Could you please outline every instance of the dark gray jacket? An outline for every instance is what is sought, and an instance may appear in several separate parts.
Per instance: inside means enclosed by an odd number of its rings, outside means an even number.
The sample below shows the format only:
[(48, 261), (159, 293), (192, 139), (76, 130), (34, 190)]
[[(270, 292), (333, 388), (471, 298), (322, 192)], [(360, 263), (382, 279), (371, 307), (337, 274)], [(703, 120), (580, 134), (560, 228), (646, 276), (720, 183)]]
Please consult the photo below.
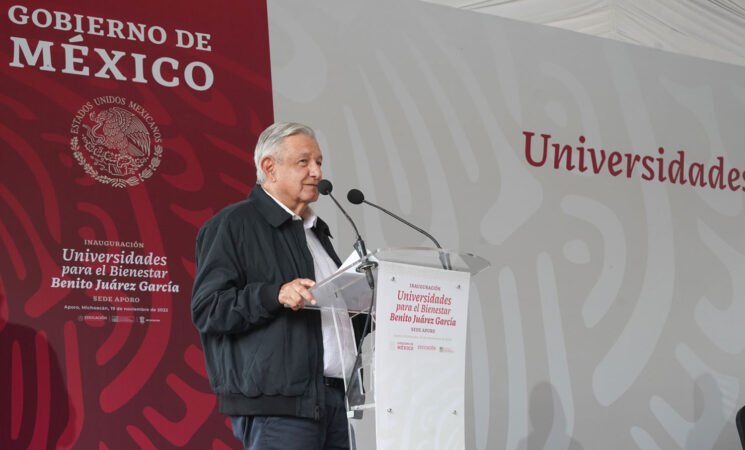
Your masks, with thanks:
[[(192, 319), (200, 334), (211, 387), (219, 397), (221, 413), (232, 415), (287, 415), (317, 419), (323, 401), (323, 346), (320, 313), (314, 310), (293, 311), (282, 306), (277, 297), (281, 285), (297, 278), (314, 278), (313, 261), (307, 245), (301, 221), (296, 221), (259, 187), (255, 186), (246, 200), (226, 207), (205, 223), (198, 233), (196, 248), (196, 273), (191, 301)], [(331, 244), (328, 226), (319, 219), (313, 230), (328, 253), (339, 266), (340, 261)]]

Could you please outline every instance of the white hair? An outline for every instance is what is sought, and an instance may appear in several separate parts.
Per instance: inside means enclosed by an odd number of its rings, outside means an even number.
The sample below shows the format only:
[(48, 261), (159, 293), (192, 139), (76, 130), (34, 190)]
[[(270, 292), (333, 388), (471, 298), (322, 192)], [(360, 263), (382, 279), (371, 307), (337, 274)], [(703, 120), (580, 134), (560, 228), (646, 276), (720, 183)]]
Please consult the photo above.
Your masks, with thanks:
[(312, 128), (299, 123), (289, 122), (278, 122), (273, 124), (264, 130), (259, 137), (254, 152), (254, 160), (256, 168), (256, 182), (260, 185), (264, 183), (265, 177), (261, 167), (261, 160), (267, 157), (271, 157), (277, 161), (281, 159), (281, 148), (283, 140), (287, 137), (298, 134), (303, 134), (315, 139), (315, 134)]

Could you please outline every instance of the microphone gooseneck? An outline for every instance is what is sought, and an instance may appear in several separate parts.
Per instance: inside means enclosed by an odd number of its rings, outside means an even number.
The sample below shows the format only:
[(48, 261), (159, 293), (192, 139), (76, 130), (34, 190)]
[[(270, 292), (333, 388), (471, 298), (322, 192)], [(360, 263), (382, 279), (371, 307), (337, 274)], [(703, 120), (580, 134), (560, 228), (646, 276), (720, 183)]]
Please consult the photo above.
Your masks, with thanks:
[[(442, 249), (442, 247), (436, 239), (431, 234), (388, 210), (374, 203), (365, 200), (364, 195), (359, 189), (352, 189), (348, 191), (347, 198), (351, 203), (356, 204), (364, 203), (374, 207), (382, 211), (397, 220), (405, 224), (429, 238), (435, 245), (438, 249)], [(444, 269), (451, 270), (452, 268), (448, 253), (440, 252), (439, 257)]]
[(319, 180), (318, 187), (319, 192), (323, 195), (328, 195), (347, 219), (353, 228), (357, 239), (354, 245), (354, 247), (360, 257), (363, 258), (366, 256), (366, 250), (364, 242), (362, 239), (354, 222), (348, 214), (331, 193), (333, 188), (332, 183), (325, 179)]
[(374, 280), (371, 269), (377, 264), (368, 260), (367, 259), (367, 252), (365, 244), (353, 220), (331, 193), (333, 188), (332, 183), (325, 179), (319, 180), (318, 187), (319, 192), (323, 195), (328, 195), (347, 219), (352, 226), (356, 236), (356, 242), (352, 245), (362, 261), (356, 270), (359, 272), (364, 272), (371, 288), (374, 288)]
[(442, 249), (442, 247), (436, 239), (431, 234), (401, 217), (378, 205), (365, 200), (363, 193), (357, 189), (352, 189), (347, 193), (347, 198), (351, 203), (356, 204), (364, 203), (374, 207), (380, 210), (399, 221), (405, 224), (426, 236), (435, 244), (437, 248)]

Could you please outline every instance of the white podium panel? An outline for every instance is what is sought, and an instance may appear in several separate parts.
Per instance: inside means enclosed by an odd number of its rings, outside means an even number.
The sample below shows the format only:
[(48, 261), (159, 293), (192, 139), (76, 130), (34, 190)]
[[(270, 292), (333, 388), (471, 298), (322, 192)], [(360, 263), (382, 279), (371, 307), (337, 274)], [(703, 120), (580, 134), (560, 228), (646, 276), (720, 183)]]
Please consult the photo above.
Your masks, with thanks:
[[(376, 250), (360, 260), (350, 263), (311, 289), (317, 302), (313, 307), (332, 311), (336, 314), (355, 314), (365, 318), (368, 335), (362, 340), (360, 353), (354, 352), (355, 363), (351, 372), (344, 371), (351, 446), (353, 450), (394, 449), (463, 449), (465, 444), (464, 417), (465, 353), (470, 277), (490, 265), (487, 261), (475, 255), (430, 248), (399, 248)], [(337, 333), (340, 346), (343, 333)]]
[(384, 261), (380, 261), (377, 273), (375, 367), (374, 381), (377, 449), (463, 449), (465, 444), (464, 414), (465, 360), (468, 298), (470, 279), (469, 273)]

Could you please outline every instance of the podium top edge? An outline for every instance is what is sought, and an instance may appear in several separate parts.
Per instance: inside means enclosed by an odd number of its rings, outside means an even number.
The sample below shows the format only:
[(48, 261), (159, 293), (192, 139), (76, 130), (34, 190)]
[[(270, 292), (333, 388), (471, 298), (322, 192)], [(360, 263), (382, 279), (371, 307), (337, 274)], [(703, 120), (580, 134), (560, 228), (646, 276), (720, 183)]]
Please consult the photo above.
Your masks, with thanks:
[[(379, 248), (368, 253), (364, 258), (359, 258), (339, 269), (344, 270), (366, 261), (386, 261), (413, 264), (430, 265), (428, 266), (436, 267), (441, 265), (448, 270), (466, 271), (474, 275), (491, 266), (490, 262), (484, 258), (471, 253), (447, 249), (432, 247), (389, 247), (385, 248)], [(452, 267), (446, 267), (446, 263)]]

